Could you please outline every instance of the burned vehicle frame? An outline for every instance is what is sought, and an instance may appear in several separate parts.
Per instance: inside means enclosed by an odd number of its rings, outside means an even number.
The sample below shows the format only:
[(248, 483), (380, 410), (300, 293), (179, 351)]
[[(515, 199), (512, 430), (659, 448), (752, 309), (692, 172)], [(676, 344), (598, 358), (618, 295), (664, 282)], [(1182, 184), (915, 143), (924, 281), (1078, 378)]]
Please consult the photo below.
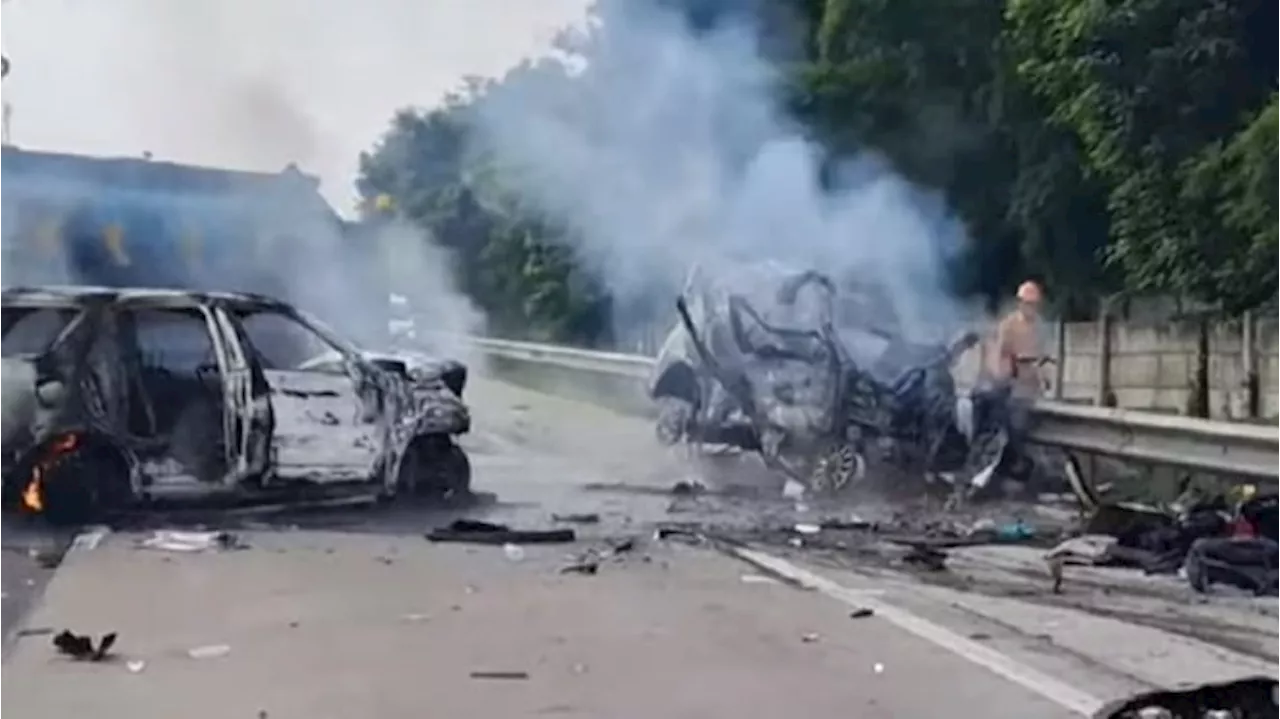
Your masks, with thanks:
[[(78, 287), (11, 288), (3, 292), (4, 501), (61, 522), (78, 522), (153, 500), (210, 497), (295, 500), (359, 496), (387, 498), (408, 494), (451, 498), (469, 492), (470, 461), (454, 439), (470, 430), (470, 411), (440, 373), (421, 371), (413, 375), (392, 358), (370, 357), (288, 303), (254, 294)], [(456, 366), (450, 381), (460, 381)]]
[[(973, 468), (989, 471), (1004, 458), (1007, 442), (997, 396), (985, 392), (961, 402), (951, 370), (956, 359), (978, 341), (969, 331), (946, 345), (915, 346), (893, 337), (885, 340), (895, 346), (896, 376), (887, 380), (855, 361), (837, 323), (835, 304), (838, 288), (830, 278), (816, 271), (770, 271), (750, 284), (705, 282), (695, 270), (677, 304), (678, 320), (659, 353), (648, 392), (658, 405), (657, 434), (663, 444), (719, 445), (757, 452), (767, 466), (819, 493), (838, 492), (865, 474), (869, 460), (931, 476)], [(799, 298), (807, 287), (815, 292), (806, 308)]]

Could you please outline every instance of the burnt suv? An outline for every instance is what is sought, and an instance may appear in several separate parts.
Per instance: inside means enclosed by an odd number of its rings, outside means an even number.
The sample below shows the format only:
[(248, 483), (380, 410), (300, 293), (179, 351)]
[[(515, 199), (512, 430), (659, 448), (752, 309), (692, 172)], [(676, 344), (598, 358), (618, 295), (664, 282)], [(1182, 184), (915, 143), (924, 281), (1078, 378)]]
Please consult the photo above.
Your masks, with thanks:
[(3, 481), (5, 502), (62, 522), (79, 522), (153, 500), (202, 497), (312, 499), (409, 495), (451, 498), (469, 493), (470, 464), (455, 438), (470, 430), (470, 413), (460, 396), (466, 372), (454, 363), (440, 363), (441, 372), (408, 367), (395, 357), (367, 353), (345, 341), (314, 318), (284, 302), (260, 295), (166, 290), (71, 287), (13, 288), (3, 291)]

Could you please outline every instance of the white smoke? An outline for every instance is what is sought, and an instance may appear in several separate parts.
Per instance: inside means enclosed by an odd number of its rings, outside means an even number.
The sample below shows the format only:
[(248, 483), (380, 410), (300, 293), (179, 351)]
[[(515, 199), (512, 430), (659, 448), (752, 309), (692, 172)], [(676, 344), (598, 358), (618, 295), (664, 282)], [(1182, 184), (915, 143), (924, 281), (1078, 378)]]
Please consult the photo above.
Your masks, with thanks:
[(566, 225), (582, 259), (605, 280), (623, 311), (662, 295), (660, 307), (667, 307), (692, 265), (708, 268), (740, 261), (776, 260), (803, 268), (816, 268), (872, 288), (882, 300), (873, 312), (900, 316), (905, 332), (937, 337), (936, 328), (958, 325), (969, 313), (948, 294), (945, 262), (967, 242), (965, 232), (937, 197), (911, 186), (875, 155), (841, 161), (822, 183), (824, 154), (785, 113), (780, 105), (781, 75), (760, 50), (755, 27), (741, 17), (728, 17), (708, 31), (694, 31), (673, 6), (648, 0), (598, 0), (590, 27), (560, 39), (560, 55), (515, 69), (477, 107), (478, 152), (503, 169), (507, 189)]

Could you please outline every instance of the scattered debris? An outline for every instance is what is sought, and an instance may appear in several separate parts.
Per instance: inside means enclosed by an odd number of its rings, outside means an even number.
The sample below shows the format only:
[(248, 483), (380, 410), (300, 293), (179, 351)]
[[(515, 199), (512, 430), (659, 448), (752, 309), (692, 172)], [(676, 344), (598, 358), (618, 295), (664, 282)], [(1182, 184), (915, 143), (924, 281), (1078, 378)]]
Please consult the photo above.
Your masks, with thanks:
[(792, 479), (788, 478), (784, 484), (782, 491), (782, 496), (787, 499), (798, 499), (804, 496), (806, 490), (803, 484)]
[(476, 679), (515, 680), (525, 680), (529, 679), (529, 673), (522, 671), (472, 671), (469, 678)]
[(818, 524), (799, 523), (794, 526), (794, 530), (798, 533), (804, 535), (815, 535), (821, 532), (821, 528)]
[(52, 642), (59, 652), (76, 660), (91, 661), (101, 661), (107, 658), (117, 639), (117, 633), (111, 632), (103, 635), (96, 645), (91, 637), (87, 635), (78, 635), (68, 630), (64, 630), (53, 637)]
[(747, 574), (741, 576), (741, 582), (749, 584), (780, 584), (777, 580), (769, 576), (757, 574)]
[(584, 559), (565, 566), (560, 569), (560, 574), (570, 574), (597, 575), (599, 568), (599, 561), (592, 559)]
[(635, 540), (630, 538), (615, 542), (610, 548), (610, 550), (613, 555), (617, 555), (629, 552), (635, 549), (636, 545)]
[(126, 667), (129, 672), (134, 674), (141, 673), (146, 668), (146, 662), (143, 660), (130, 660), (126, 662)]
[(655, 530), (654, 539), (659, 541), (677, 539), (692, 543), (700, 543), (705, 541), (705, 537), (699, 532), (693, 529), (685, 527), (680, 527), (669, 526), (665, 527), (659, 527)]
[(569, 514), (552, 514), (552, 520), (556, 522), (578, 524), (595, 524), (600, 522), (600, 515), (596, 513), (571, 513)]
[(138, 544), (143, 548), (177, 552), (201, 552), (214, 549), (221, 550), (231, 550), (248, 549), (247, 545), (235, 534), (223, 531), (195, 531), (158, 530)]
[(525, 551), (518, 545), (510, 543), (505, 543), (502, 548), (507, 559), (513, 562), (521, 562), (525, 557)]
[(802, 642), (807, 643), (816, 643), (821, 637), (816, 633), (811, 632), (803, 634), (801, 638)]
[(1231, 717), (1275, 717), (1279, 708), (1275, 695), (1280, 685), (1275, 678), (1258, 676), (1228, 682), (1206, 684), (1182, 690), (1157, 690), (1107, 704), (1093, 715), (1093, 719), (1134, 719), (1158, 716), (1192, 719), (1220, 716)]
[(189, 649), (187, 653), (190, 658), (199, 660), (219, 658), (228, 655), (231, 650), (230, 645), (220, 644), (214, 645), (205, 645)]
[(19, 638), (38, 636), (47, 636), (55, 633), (55, 630), (51, 627), (34, 627), (30, 628), (25, 628), (18, 631), (15, 636)]
[(924, 544), (912, 544), (908, 552), (901, 558), (904, 563), (931, 571), (941, 571), (945, 570), (946, 553)]
[(421, 613), (410, 613), (401, 616), (402, 621), (413, 623), (429, 621), (430, 619), (430, 615)]
[(866, 618), (874, 615), (874, 610), (868, 607), (859, 607), (851, 612), (849, 616), (852, 619)]
[(376, 561), (385, 565), (392, 565), (395, 561), (391, 558), (386, 556), (377, 556)]
[(695, 481), (679, 481), (671, 487), (670, 494), (677, 496), (698, 496), (708, 493), (705, 486)]
[(97, 525), (86, 528), (74, 537), (71, 547), (72, 550), (83, 551), (91, 551), (97, 548), (100, 544), (111, 531), (110, 527), (103, 525)]
[(989, 633), (981, 632), (975, 632), (968, 635), (968, 639), (975, 641), (988, 641), (992, 639), (992, 637)]
[(1275, 541), (1264, 538), (1199, 538), (1190, 546), (1185, 561), (1185, 570), (1187, 581), (1196, 592), (1206, 593), (1213, 584), (1225, 584), (1249, 591), (1258, 596), (1276, 595), (1278, 578), (1277, 568), (1280, 563), (1280, 548)]
[(573, 529), (535, 530), (513, 530), (505, 525), (466, 519), (460, 519), (443, 528), (437, 528), (426, 534), (428, 540), (434, 542), (459, 542), (498, 545), (521, 544), (567, 543), (575, 541), (576, 535)]
[(1050, 556), (1046, 559), (1052, 583), (1052, 592), (1059, 595), (1062, 591), (1062, 587), (1064, 579), (1064, 558), (1057, 556)]
[(878, 662), (873, 665), (873, 672), (876, 674), (882, 674), (885, 669), (884, 664)]

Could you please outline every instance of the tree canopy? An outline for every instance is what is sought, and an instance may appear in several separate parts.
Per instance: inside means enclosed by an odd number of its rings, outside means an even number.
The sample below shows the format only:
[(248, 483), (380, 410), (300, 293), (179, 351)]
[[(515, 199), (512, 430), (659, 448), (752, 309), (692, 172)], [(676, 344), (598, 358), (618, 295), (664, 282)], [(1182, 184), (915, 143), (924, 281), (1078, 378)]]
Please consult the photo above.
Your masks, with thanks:
[[(768, 34), (801, 32), (776, 59), (782, 75), (780, 107), (836, 159), (870, 150), (888, 159), (899, 173), (920, 186), (938, 190), (967, 228), (971, 243), (950, 267), (955, 292), (995, 300), (1026, 276), (1041, 278), (1065, 313), (1088, 313), (1099, 298), (1120, 292), (1181, 297), (1231, 313), (1273, 300), (1277, 290), (1277, 78), (1273, 55), (1277, 5), (1237, 0), (759, 0), (753, 7)], [(400, 111), (379, 143), (361, 158), (358, 188), (371, 207), (380, 194), (395, 198), (395, 212), (418, 225), (457, 256), (463, 288), (487, 311), (497, 331), (555, 340), (607, 342), (611, 309), (609, 295), (574, 254), (564, 219), (536, 211), (501, 180), (503, 171), (470, 143), (471, 112), (494, 89), (552, 71), (571, 84), (574, 72), (566, 62), (527, 63), (494, 82), (469, 79), (436, 109)], [(706, 27), (732, 3), (670, 1), (693, 27)]]

